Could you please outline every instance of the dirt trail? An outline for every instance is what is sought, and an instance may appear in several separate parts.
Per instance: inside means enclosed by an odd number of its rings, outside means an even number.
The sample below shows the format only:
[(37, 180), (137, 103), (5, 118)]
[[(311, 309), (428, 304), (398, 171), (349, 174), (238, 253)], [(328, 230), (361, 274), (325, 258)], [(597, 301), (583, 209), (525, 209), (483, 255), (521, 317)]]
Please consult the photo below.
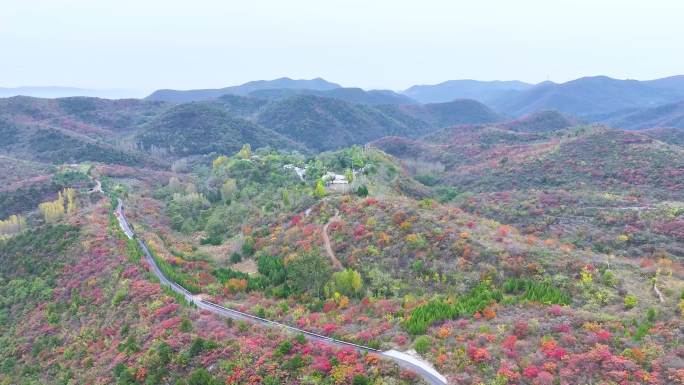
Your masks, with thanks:
[(329, 221), (323, 226), (323, 230), (322, 234), (325, 246), (326, 251), (332, 263), (334, 269), (338, 270), (342, 270), (345, 268), (342, 264), (337, 258), (334, 253), (332, 249), (330, 239), (328, 233), (328, 228), (331, 223), (340, 219), (339, 214), (339, 210), (335, 208), (335, 215), (329, 219)]

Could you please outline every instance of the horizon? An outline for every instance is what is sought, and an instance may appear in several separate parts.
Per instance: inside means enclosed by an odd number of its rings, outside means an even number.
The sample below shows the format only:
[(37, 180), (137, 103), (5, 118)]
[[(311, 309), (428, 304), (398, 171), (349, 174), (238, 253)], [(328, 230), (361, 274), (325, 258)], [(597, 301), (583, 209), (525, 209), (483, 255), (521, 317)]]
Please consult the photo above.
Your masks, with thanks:
[(91, 2), (86, 0), (12, 0), (0, 18), (0, 41), (9, 60), (0, 62), (0, 88), (57, 86), (87, 89), (121, 89), (147, 93), (160, 89), (196, 89), (219, 88), (259, 79), (273, 79), (286, 76), (296, 79), (322, 77), (348, 87), (400, 90), (419, 84), (434, 84), (453, 79), (512, 79), (534, 84), (549, 80), (559, 83), (599, 73), (617, 79), (658, 79), (680, 72), (684, 65), (684, 52), (671, 49), (672, 36), (684, 36), (684, 27), (677, 19), (684, 11), (683, 3), (665, 0), (645, 4), (635, 1), (608, 0), (597, 4), (588, 0), (549, 2), (526, 0), (514, 3), (491, 0), (468, 5), (436, 0), (419, 6), (406, 2), (336, 2), (324, 5), (308, 0), (285, 4), (271, 0), (250, 4), (226, 4), (208, 0), (199, 0), (190, 6), (180, 1), (148, 1), (142, 4), (132, 0)]
[[(344, 88), (360, 88), (366, 91), (375, 90), (389, 90), (401, 93), (415, 86), (431, 86), (452, 81), (500, 82), (505, 82), (518, 81), (530, 84), (534, 86), (547, 82), (551, 82), (557, 84), (561, 84), (585, 78), (605, 77), (617, 80), (626, 80), (647, 81), (684, 76), (684, 74), (677, 74), (669, 75), (657, 78), (639, 79), (629, 78), (618, 78), (601, 74), (596, 75), (586, 75), (560, 82), (550, 80), (546, 80), (535, 83), (526, 82), (518, 79), (497, 79), (491, 80), (469, 79), (449, 79), (429, 84), (415, 84), (403, 89), (375, 88), (366, 88), (355, 85), (349, 85), (345, 84), (319, 76), (303, 78), (296, 78), (289, 76), (285, 76), (269, 79), (263, 78), (250, 80), (246, 82), (235, 84), (219, 85), (214, 87), (177, 89), (164, 87), (149, 90), (145, 90), (128, 88), (86, 88), (68, 85), (36, 85), (8, 86), (0, 85), (0, 90), (15, 90), (26, 89), (49, 90), (69, 90), (89, 92), (108, 93), (115, 95), (110, 99), (123, 98), (132, 98), (141, 99), (146, 97), (159, 90), (173, 90), (184, 91), (206, 89), (218, 89), (235, 86), (239, 86), (256, 81), (270, 81), (282, 79), (301, 80), (309, 80), (320, 79), (328, 82), (337, 84)], [(94, 95), (78, 95), (74, 94), (69, 96), (80, 96), (89, 97)], [(32, 96), (30, 95), (17, 94), (13, 96)], [(95, 96), (93, 97), (110, 98), (103, 96)], [(45, 96), (36, 96), (40, 98), (45, 98)]]

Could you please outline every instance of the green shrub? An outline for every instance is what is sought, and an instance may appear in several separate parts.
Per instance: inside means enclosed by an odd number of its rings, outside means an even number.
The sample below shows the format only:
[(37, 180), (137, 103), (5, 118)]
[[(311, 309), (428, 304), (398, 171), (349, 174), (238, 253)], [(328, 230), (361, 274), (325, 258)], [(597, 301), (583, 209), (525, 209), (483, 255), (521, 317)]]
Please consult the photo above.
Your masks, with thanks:
[(556, 304), (569, 305), (571, 301), (570, 295), (548, 283), (535, 281), (531, 279), (515, 278), (513, 279), (509, 279), (504, 283), (503, 288), (504, 292), (517, 295), (519, 300), (537, 302), (545, 304)]
[(431, 339), (427, 336), (421, 336), (417, 338), (416, 339), (414, 343), (414, 348), (419, 354), (423, 354), (427, 353), (430, 349), (432, 343)]
[(281, 356), (288, 354), (292, 349), (292, 343), (289, 341), (282, 341), (278, 346), (275, 353)]
[(125, 299), (127, 295), (127, 290), (124, 288), (122, 288), (117, 290), (113, 297), (111, 302), (113, 306), (117, 306), (119, 304)]
[(632, 295), (626, 295), (624, 299), (624, 305), (625, 309), (630, 309), (634, 308), (638, 304), (638, 300), (636, 296)]
[(356, 374), (353, 378), (353, 380), (352, 385), (369, 385), (370, 383), (368, 378), (364, 375), (360, 374)]
[(242, 256), (238, 253), (235, 252), (231, 254), (230, 259), (231, 264), (235, 264), (241, 262), (242, 260)]

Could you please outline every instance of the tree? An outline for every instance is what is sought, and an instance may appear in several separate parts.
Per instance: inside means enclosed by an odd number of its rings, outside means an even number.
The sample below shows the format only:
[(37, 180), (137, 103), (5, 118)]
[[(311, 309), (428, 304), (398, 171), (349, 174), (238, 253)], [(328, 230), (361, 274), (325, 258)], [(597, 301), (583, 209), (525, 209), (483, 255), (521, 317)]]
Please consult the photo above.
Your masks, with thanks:
[(346, 179), (349, 183), (353, 183), (352, 182), (354, 178), (354, 177), (353, 173), (351, 169), (347, 169), (344, 174)]
[(229, 158), (223, 155), (219, 156), (213, 160), (212, 165), (213, 168), (216, 169), (218, 168), (229, 160)]
[(301, 256), (290, 262), (286, 267), (288, 284), (295, 292), (302, 293), (307, 293), (317, 297), (321, 297), (322, 289), (326, 282), (330, 279), (331, 273), (331, 268), (327, 259), (316, 253), (309, 253)]
[(65, 212), (64, 202), (64, 198), (61, 190), (58, 194), (57, 198), (53, 201), (44, 202), (39, 205), (39, 209), (43, 214), (46, 222), (52, 222), (56, 220), (62, 216)]
[(314, 196), (320, 199), (321, 198), (325, 197), (325, 193), (326, 194), (323, 180), (319, 179), (316, 183), (316, 185), (314, 191)]
[(0, 220), (0, 240), (3, 235), (11, 235), (20, 233), (22, 231), (27, 227), (25, 218), (21, 216), (13, 215), (4, 220)]
[(356, 195), (360, 197), (364, 197), (368, 196), (368, 192), (369, 194), (367, 187), (364, 185), (362, 185), (357, 188)]
[(288, 189), (283, 189), (282, 192), (282, 200), (285, 207), (289, 207), (291, 203), (290, 201)]
[(188, 380), (188, 385), (216, 385), (219, 383), (205, 368), (194, 369)]
[(363, 285), (361, 275), (357, 271), (348, 268), (343, 271), (335, 272), (332, 276), (331, 284), (332, 288), (332, 293), (326, 293), (332, 295), (336, 292), (350, 297), (359, 296), (361, 293)]
[(66, 188), (64, 191), (67, 203), (67, 205), (66, 210), (67, 214), (71, 214), (75, 212), (77, 207), (76, 205), (75, 198), (75, 190), (72, 188)]
[(222, 185), (220, 190), (222, 199), (226, 201), (231, 198), (237, 189), (237, 184), (235, 180), (235, 179), (230, 178), (225, 181)]
[(238, 151), (237, 157), (244, 159), (249, 159), (251, 156), (251, 147), (249, 143), (245, 144), (244, 144), (239, 152)]

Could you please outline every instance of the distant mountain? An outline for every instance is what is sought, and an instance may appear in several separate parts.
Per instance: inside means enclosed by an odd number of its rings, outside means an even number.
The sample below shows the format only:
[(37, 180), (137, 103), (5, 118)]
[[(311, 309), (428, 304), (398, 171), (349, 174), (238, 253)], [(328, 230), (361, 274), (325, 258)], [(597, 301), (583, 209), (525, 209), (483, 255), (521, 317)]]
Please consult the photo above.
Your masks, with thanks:
[(501, 112), (516, 116), (547, 110), (555, 110), (580, 117), (607, 113), (630, 108), (641, 108), (652, 107), (684, 99), (684, 88), (677, 88), (679, 83), (678, 77), (644, 82), (633, 80), (620, 80), (602, 76), (582, 78), (559, 84), (551, 82), (545, 82), (528, 89), (494, 101), (490, 105)]
[(642, 129), (668, 127), (684, 129), (684, 100), (680, 102), (658, 106), (653, 108), (635, 109), (620, 112), (606, 116), (601, 119), (604, 123), (617, 128), (628, 129)]
[(146, 151), (163, 151), (175, 156), (206, 154), (213, 152), (226, 153), (236, 153), (245, 143), (249, 143), (254, 148), (269, 146), (277, 149), (303, 150), (303, 147), (284, 136), (269, 129), (244, 119), (237, 118), (231, 115), (219, 105), (207, 103), (186, 103), (174, 107), (154, 119), (136, 137), (139, 146)]
[(536, 132), (545, 132), (561, 130), (577, 125), (581, 122), (575, 118), (565, 115), (557, 111), (542, 111), (523, 116), (522, 118), (501, 124), (500, 126), (513, 131)]
[(367, 91), (360, 88), (338, 88), (330, 90), (294, 89), (272, 89), (258, 90), (250, 93), (249, 96), (272, 100), (278, 100), (297, 95), (312, 95), (316, 96), (336, 99), (352, 103), (372, 105), (397, 104), (414, 104), (416, 101), (406, 96), (387, 90), (371, 90)]
[(299, 142), (312, 149), (321, 151), (339, 148), (353, 144), (361, 144), (388, 135), (415, 136), (429, 132), (432, 128), (428, 123), (403, 114), (386, 114), (382, 110), (365, 105), (349, 103), (340, 100), (307, 95), (300, 95), (269, 104), (259, 113), (257, 121), (260, 125), (270, 128)]
[(523, 91), (533, 87), (534, 85), (518, 81), (488, 81), (466, 80), (452, 80), (433, 85), (417, 85), (409, 88), (402, 93), (422, 103), (435, 103), (446, 102), (458, 99), (473, 99), (484, 103), (488, 103), (509, 94), (519, 91)]
[(390, 105), (378, 107), (388, 114), (397, 113), (401, 113), (426, 122), (435, 128), (439, 128), (463, 124), (476, 124), (491, 123), (501, 121), (502, 117), (488, 107), (481, 103), (474, 100), (461, 99), (443, 103), (434, 103), (422, 105), (406, 105), (394, 106)]
[(684, 90), (684, 75), (673, 76), (664, 78), (647, 81), (642, 82), (648, 85), (659, 88), (669, 89)]
[(56, 98), (80, 96), (114, 99), (137, 98), (145, 95), (141, 91), (122, 89), (87, 89), (71, 87), (47, 86), (45, 87), (27, 87), (5, 88), (0, 88), (0, 98), (4, 98), (18, 96), (24, 96), (44, 98)]
[(147, 100), (153, 100), (180, 103), (213, 99), (227, 94), (240, 95), (244, 96), (258, 90), (277, 89), (298, 89), (329, 90), (339, 88), (340, 85), (318, 78), (307, 80), (297, 80), (285, 77), (273, 80), (265, 80), (253, 81), (237, 86), (232, 86), (219, 89), (176, 90), (167, 89), (159, 90), (146, 97)]

